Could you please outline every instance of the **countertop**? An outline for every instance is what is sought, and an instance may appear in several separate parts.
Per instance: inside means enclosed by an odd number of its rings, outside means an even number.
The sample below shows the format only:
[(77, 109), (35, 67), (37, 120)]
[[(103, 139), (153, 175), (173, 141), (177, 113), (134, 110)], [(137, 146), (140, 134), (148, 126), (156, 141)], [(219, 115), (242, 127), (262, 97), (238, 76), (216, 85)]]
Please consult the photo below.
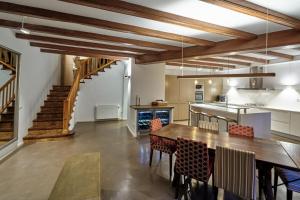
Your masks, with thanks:
[[(203, 108), (207, 109), (220, 111), (224, 112), (233, 113), (237, 114), (239, 108), (240, 109), (241, 109), (240, 113), (241, 115), (246, 114), (265, 113), (267, 113), (270, 111), (259, 109), (246, 107), (244, 106), (227, 106), (211, 104), (191, 104), (191, 106), (196, 107)], [(244, 113), (244, 109), (246, 108), (247, 109), (246, 113)]]
[(168, 105), (164, 106), (160, 106), (144, 105), (138, 105), (140, 106), (136, 105), (131, 105), (130, 107), (137, 110), (142, 109), (172, 109), (175, 107), (173, 106)]
[[(300, 109), (290, 108), (276, 106), (275, 108), (275, 106), (271, 106), (265, 105), (267, 106), (261, 105), (263, 106), (247, 106), (247, 107), (256, 109), (269, 110), (279, 111), (292, 112), (300, 113)], [(226, 103), (224, 102), (216, 102), (211, 104), (217, 104), (222, 106), (223, 105), (225, 106)], [(230, 104), (231, 106), (235, 106), (239, 107), (239, 106), (243, 107), (245, 105), (235, 104)]]

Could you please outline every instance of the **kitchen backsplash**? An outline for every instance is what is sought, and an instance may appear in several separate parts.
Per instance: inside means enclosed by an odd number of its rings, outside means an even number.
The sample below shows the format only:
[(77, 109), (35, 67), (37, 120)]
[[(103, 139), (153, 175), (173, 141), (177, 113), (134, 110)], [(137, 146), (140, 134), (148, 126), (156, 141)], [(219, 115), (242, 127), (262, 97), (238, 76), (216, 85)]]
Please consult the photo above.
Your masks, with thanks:
[(271, 90), (263, 91), (265, 90), (240, 90), (233, 87), (226, 91), (225, 92), (228, 98), (228, 102), (232, 104), (253, 104), (262, 105), (268, 107), (281, 109), (294, 110), (300, 111), (300, 90), (295, 89), (291, 86), (285, 86), (287, 87), (283, 89)]
[[(267, 107), (282, 109), (295, 110), (300, 111), (300, 61), (295, 61), (291, 62), (270, 65), (266, 67), (265, 72), (276, 72), (276, 77), (263, 78), (263, 88), (268, 88), (271, 90), (241, 90), (236, 88), (245, 88), (249, 87), (249, 78), (241, 78), (223, 79), (223, 93), (228, 95), (229, 103), (238, 104), (256, 104), (263, 105)], [(249, 72), (249, 68), (241, 68), (243, 69), (232, 70), (231, 73), (245, 73)]]

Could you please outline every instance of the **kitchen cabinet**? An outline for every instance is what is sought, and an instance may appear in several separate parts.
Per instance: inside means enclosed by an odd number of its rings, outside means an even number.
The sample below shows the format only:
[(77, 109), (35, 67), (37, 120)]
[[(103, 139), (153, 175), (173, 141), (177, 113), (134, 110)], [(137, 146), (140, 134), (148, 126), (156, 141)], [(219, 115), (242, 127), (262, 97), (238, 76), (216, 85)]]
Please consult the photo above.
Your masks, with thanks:
[[(177, 76), (170, 75), (166, 75), (165, 84), (165, 99), (170, 105), (174, 106), (173, 115), (173, 120), (188, 120), (188, 102), (195, 102), (195, 79), (178, 79)], [(198, 84), (204, 85), (204, 89), (205, 95), (204, 93), (205, 102), (210, 102), (215, 101), (217, 95), (222, 93), (222, 80), (213, 80), (213, 84), (208, 84), (208, 80), (198, 79)]]
[(290, 117), (291, 113), (287, 111), (276, 111), (272, 110), (271, 113), (271, 130), (275, 131), (289, 134), (290, 132)]
[(290, 134), (292, 134), (292, 135), (300, 137), (300, 113), (297, 113), (291, 112), (290, 129)]

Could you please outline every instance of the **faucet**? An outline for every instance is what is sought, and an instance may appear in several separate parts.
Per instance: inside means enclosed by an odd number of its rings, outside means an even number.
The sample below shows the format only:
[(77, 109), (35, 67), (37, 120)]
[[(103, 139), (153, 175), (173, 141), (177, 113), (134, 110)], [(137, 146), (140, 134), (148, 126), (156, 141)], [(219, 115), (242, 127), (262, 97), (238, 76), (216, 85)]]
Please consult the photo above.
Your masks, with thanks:
[(228, 106), (229, 99), (228, 101), (228, 95), (225, 95), (226, 105), (227, 108)]

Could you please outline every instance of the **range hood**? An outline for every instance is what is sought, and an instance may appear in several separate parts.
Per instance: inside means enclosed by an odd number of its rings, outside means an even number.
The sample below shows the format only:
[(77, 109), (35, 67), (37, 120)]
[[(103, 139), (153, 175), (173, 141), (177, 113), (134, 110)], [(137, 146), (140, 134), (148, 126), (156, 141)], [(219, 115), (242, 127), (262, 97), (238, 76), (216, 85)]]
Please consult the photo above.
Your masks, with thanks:
[[(269, 88), (264, 88), (263, 85), (263, 78), (261, 77), (252, 77), (254, 78), (249, 78), (249, 86), (245, 88), (238, 88), (236, 89), (245, 90), (272, 90)], [(264, 67), (260, 67), (256, 66), (254, 67), (250, 67), (250, 73), (264, 73)]]

